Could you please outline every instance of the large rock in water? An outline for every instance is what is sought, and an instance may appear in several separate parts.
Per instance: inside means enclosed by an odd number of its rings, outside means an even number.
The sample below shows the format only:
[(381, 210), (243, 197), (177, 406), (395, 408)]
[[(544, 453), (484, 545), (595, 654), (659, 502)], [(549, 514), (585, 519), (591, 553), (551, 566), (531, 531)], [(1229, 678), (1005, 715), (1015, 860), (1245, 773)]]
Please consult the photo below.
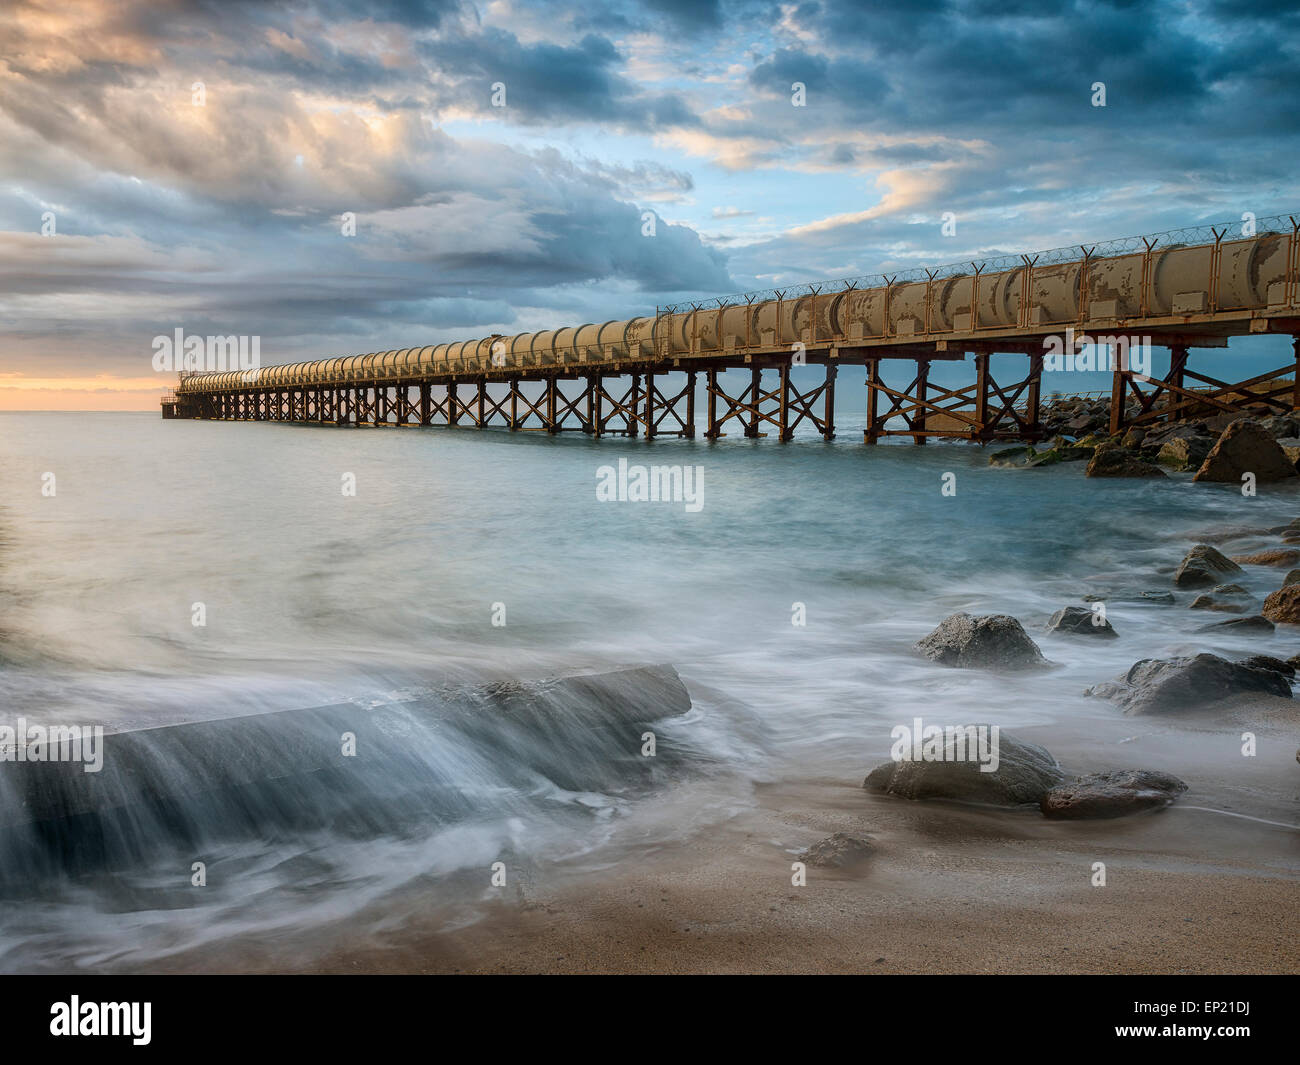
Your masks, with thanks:
[(1118, 443), (1111, 441), (1096, 448), (1085, 472), (1087, 477), (1137, 477), (1141, 478), (1166, 477), (1165, 472), (1157, 466), (1145, 461), (1135, 454), (1122, 448)]
[(1062, 633), (1113, 638), (1118, 635), (1108, 620), (1091, 610), (1072, 606), (1067, 606), (1054, 613), (1048, 623), (1048, 631)]
[(872, 849), (871, 841), (864, 837), (852, 836), (846, 833), (837, 832), (813, 845), (799, 855), (798, 860), (813, 866), (825, 868), (848, 868), (869, 857)]
[(965, 613), (958, 613), (948, 617), (931, 633), (916, 644), (915, 649), (927, 657), (939, 663), (961, 668), (986, 668), (998, 670), (1019, 670), (1044, 666), (1046, 662), (1039, 649), (1016, 619), (1008, 615), (973, 616)]
[(1253, 420), (1238, 420), (1227, 426), (1192, 480), (1232, 483), (1240, 483), (1244, 473), (1252, 473), (1258, 483), (1274, 482), (1296, 476), (1296, 467), (1270, 433)]
[(1183, 781), (1169, 774), (1146, 770), (1128, 770), (1116, 772), (1090, 774), (1055, 786), (1046, 793), (1040, 803), (1040, 809), (1046, 817), (1059, 819), (1112, 818), (1168, 805), (1188, 787)]
[(1180, 587), (1207, 587), (1222, 584), (1224, 576), (1243, 573), (1242, 568), (1215, 548), (1205, 544), (1199, 544), (1192, 548), (1180, 563), (1173, 577), (1173, 582)]
[[(1047, 790), (1064, 781), (1064, 774), (1051, 754), (1040, 746), (1020, 741), (999, 730), (997, 737), (997, 768), (989, 772), (982, 771), (979, 761), (969, 757), (962, 758), (956, 737), (946, 737), (943, 747), (944, 760), (890, 761), (877, 767), (865, 778), (863, 787), (910, 799), (937, 799), (1007, 806), (1040, 803)], [(989, 729), (990, 742), (993, 736), (990, 726), (976, 725), (963, 728)]]
[(1156, 458), (1157, 464), (1181, 471), (1197, 469), (1202, 465), (1214, 442), (1210, 438), (1198, 437), (1179, 437), (1162, 444)]
[(1300, 584), (1289, 584), (1267, 596), (1262, 609), (1262, 615), (1270, 621), (1280, 623), (1300, 624)]
[(1256, 693), (1291, 698), (1291, 688), (1279, 672), (1231, 662), (1214, 654), (1202, 653), (1192, 657), (1141, 660), (1133, 665), (1122, 678), (1087, 689), (1086, 694), (1106, 698), (1120, 705), (1126, 714), (1135, 715), (1205, 708), (1230, 697), (1244, 693)]

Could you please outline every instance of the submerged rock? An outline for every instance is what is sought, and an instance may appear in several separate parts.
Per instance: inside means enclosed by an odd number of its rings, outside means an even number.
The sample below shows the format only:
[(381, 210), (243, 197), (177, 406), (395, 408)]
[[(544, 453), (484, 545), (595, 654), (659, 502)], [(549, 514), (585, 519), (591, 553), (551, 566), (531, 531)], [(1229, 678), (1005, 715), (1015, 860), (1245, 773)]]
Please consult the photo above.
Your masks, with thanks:
[(997, 768), (985, 773), (978, 760), (970, 757), (970, 743), (961, 751), (956, 737), (946, 737), (943, 747), (944, 760), (891, 761), (874, 768), (864, 781), (863, 788), (881, 791), (907, 799), (937, 799), (1007, 806), (1039, 803), (1047, 790), (1063, 781), (1064, 774), (1051, 754), (1040, 746), (1020, 741), (1004, 732), (993, 733), (994, 726), (965, 726), (964, 728), (989, 729), (990, 742), (996, 736)]
[(1190, 604), (1190, 609), (1201, 609), (1238, 614), (1244, 614), (1250, 609), (1254, 601), (1252, 596), (1241, 586), (1236, 584), (1220, 585), (1211, 591), (1198, 595)]
[(1052, 632), (1113, 638), (1118, 636), (1109, 621), (1086, 608), (1067, 606), (1054, 613), (1048, 623), (1048, 631)]
[(1194, 656), (1169, 659), (1147, 659), (1136, 662), (1122, 678), (1089, 688), (1084, 694), (1106, 698), (1120, 706), (1130, 715), (1188, 710), (1202, 708), (1243, 693), (1259, 693), (1291, 698), (1291, 689), (1284, 677), (1276, 671), (1235, 663), (1214, 654), (1202, 653)]
[(1252, 615), (1244, 617), (1234, 618), (1200, 627), (1197, 632), (1222, 632), (1226, 630), (1231, 633), (1271, 633), (1275, 631), (1275, 626), (1271, 621), (1260, 615)]
[(1274, 482), (1296, 476), (1296, 467), (1270, 433), (1254, 420), (1242, 419), (1229, 424), (1208, 454), (1192, 480), (1241, 484), (1243, 474), (1252, 473), (1258, 483)]
[(1247, 555), (1233, 556), (1232, 560), (1240, 564), (1282, 567), (1291, 567), (1300, 561), (1300, 550), (1278, 548)]
[(1094, 455), (1094, 449), (1089, 447), (1067, 446), (1036, 452), (1025, 465), (1029, 468), (1035, 468), (1065, 462), (1087, 461)]
[(1196, 539), (1198, 543), (1209, 544), (1218, 544), (1237, 539), (1275, 535), (1281, 529), (1255, 526), (1231, 525), (1218, 525), (1201, 528), (1187, 536)]
[(1017, 619), (1008, 615), (973, 616), (965, 613), (958, 613), (948, 617), (932, 632), (915, 645), (915, 650), (936, 662), (960, 668), (984, 668), (1000, 670), (1019, 670), (1047, 665), (1038, 647), (1026, 633)]
[(1254, 655), (1238, 661), (1238, 664), (1260, 669), (1265, 669), (1280, 673), (1285, 677), (1292, 678), (1296, 676), (1296, 667), (1289, 662), (1268, 655)]
[(1165, 472), (1159, 467), (1147, 462), (1132, 452), (1126, 450), (1117, 443), (1112, 441), (1097, 447), (1086, 469), (1086, 477), (1135, 477), (1139, 478), (1166, 477)]
[(1174, 593), (1147, 591), (1121, 591), (1113, 593), (1091, 593), (1080, 596), (1085, 602), (1149, 603), (1164, 605), (1172, 605), (1175, 601)]
[(1026, 445), (1002, 449), (990, 455), (988, 464), (993, 467), (1010, 468), (1035, 468), (1052, 465), (1062, 462), (1085, 461), (1091, 458), (1094, 449), (1090, 447), (1081, 447), (1066, 443), (1054, 443), (1051, 447), (1041, 449)]
[(1300, 583), (1284, 585), (1281, 589), (1271, 593), (1266, 597), (1262, 610), (1263, 617), (1272, 622), (1295, 624), (1300, 624)]
[(1242, 568), (1215, 548), (1205, 544), (1200, 544), (1193, 547), (1182, 560), (1173, 576), (1173, 584), (1182, 587), (1203, 587), (1221, 584), (1223, 576), (1243, 573)]
[(869, 857), (873, 849), (871, 841), (864, 837), (857, 837), (841, 832), (837, 832), (813, 845), (799, 855), (798, 860), (808, 865), (825, 868), (846, 868), (854, 865)]
[(1188, 787), (1181, 779), (1168, 774), (1147, 770), (1127, 770), (1086, 775), (1050, 788), (1039, 804), (1042, 813), (1049, 818), (1061, 819), (1114, 818), (1168, 805)]
[(988, 465), (994, 467), (1024, 468), (1035, 453), (1033, 448), (1025, 445), (998, 450), (989, 456)]

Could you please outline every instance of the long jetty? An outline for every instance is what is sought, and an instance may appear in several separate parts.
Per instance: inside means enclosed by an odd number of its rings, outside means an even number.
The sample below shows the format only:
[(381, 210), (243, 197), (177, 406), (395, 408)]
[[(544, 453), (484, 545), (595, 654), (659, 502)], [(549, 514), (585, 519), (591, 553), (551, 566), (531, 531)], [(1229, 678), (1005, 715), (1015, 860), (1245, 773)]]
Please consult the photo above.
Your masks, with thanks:
[[(890, 436), (987, 440), (1039, 440), (1044, 361), (1068, 348), (1114, 351), (1110, 431), (1181, 416), (1192, 410), (1289, 412), (1300, 409), (1300, 225), (1294, 216), (1276, 216), (894, 274), (783, 288), (656, 308), (654, 316), (257, 368), (185, 372), (161, 404), (164, 418), (283, 422), (350, 427), (450, 426), (630, 437), (696, 437), (698, 376), (706, 377), (704, 437), (715, 440), (733, 426), (749, 438), (772, 435), (785, 442), (805, 420), (826, 439), (833, 439), (836, 384), (842, 366), (865, 368), (866, 443)], [(1190, 351), (1226, 347), (1231, 337), (1271, 333), (1291, 335), (1293, 358), (1274, 371), (1231, 383), (1193, 369)], [(1160, 378), (1138, 372), (1123, 355), (1143, 342), (1170, 349), (1169, 368)], [(973, 379), (961, 388), (929, 382), (931, 365), (971, 361)], [(911, 383), (901, 388), (885, 384), (882, 366), (914, 363)], [(994, 380), (992, 355), (1022, 356), (1013, 380)], [(820, 381), (792, 378), (792, 368), (807, 365), (825, 369)], [(728, 370), (747, 371), (740, 384), (728, 386)]]

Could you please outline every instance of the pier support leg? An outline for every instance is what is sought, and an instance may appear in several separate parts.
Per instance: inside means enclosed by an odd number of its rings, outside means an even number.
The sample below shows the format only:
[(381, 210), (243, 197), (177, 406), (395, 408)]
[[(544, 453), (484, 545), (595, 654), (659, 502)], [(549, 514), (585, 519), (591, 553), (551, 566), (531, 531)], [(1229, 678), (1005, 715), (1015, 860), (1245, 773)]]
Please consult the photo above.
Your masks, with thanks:
[(709, 369), (706, 376), (708, 399), (708, 428), (705, 433), (705, 438), (711, 440), (717, 439), (720, 435), (717, 418), (717, 400), (718, 390), (717, 379), (718, 371), (714, 369)]
[[(1188, 347), (1184, 345), (1178, 345), (1170, 347), (1170, 372), (1165, 379), (1177, 389), (1183, 389), (1186, 365), (1189, 357)], [(1168, 395), (1164, 406), (1167, 411), (1180, 401), (1179, 392), (1171, 390)]]
[(1041, 423), (1041, 382), (1044, 358), (1042, 354), (1029, 355), (1030, 362), (1025, 415), (1026, 434), (1031, 441), (1039, 441), (1043, 435)]
[(825, 441), (832, 441), (835, 437), (835, 417), (834, 413), (835, 393), (835, 386), (838, 373), (838, 365), (828, 361), (826, 368), (823, 430), (822, 434)]
[(867, 364), (866, 425), (864, 435), (864, 444), (875, 445), (878, 441), (879, 434), (878, 415), (878, 408), (880, 380), (880, 359), (870, 359)]
[(1295, 362), (1295, 367), (1292, 397), (1292, 411), (1300, 411), (1300, 334), (1293, 337), (1293, 351)]
[(991, 437), (993, 428), (989, 423), (988, 413), (989, 391), (989, 365), (990, 355), (986, 352), (978, 352), (975, 357), (976, 377), (975, 400), (975, 425), (972, 435), (978, 442), (983, 443)]
[[(788, 360), (779, 367), (778, 428), (778, 441), (787, 443), (792, 437), (792, 431), (789, 424), (790, 365)], [(758, 389), (755, 390), (757, 400)]]
[[(690, 371), (687, 375), (688, 380), (686, 397), (687, 411), (686, 424), (683, 431), (683, 437), (694, 440), (696, 434), (695, 421), (695, 396), (697, 385), (697, 375), (695, 371)], [(1297, 359), (1300, 360), (1300, 349), (1298, 349)], [(1300, 344), (1299, 338), (1296, 344)]]
[(913, 430), (918, 428), (923, 431), (919, 434), (913, 433), (914, 444), (923, 445), (928, 441), (924, 431), (926, 427), (927, 415), (923, 406), (927, 400), (928, 373), (930, 368), (930, 363), (928, 359), (923, 360), (917, 359), (916, 398), (922, 406), (918, 411), (914, 412), (910, 420), (910, 426)]
[(744, 429), (744, 435), (748, 438), (757, 438), (759, 434), (759, 420), (758, 409), (761, 393), (761, 368), (752, 368), (751, 373), (751, 382), (749, 390), (749, 394), (752, 399), (753, 405), (749, 420)]
[(1125, 424), (1124, 409), (1126, 398), (1126, 385), (1127, 373), (1122, 367), (1116, 366), (1113, 371), (1109, 431), (1111, 436), (1118, 435), (1123, 429)]
[(655, 376), (653, 372), (647, 372), (645, 379), (645, 392), (644, 411), (645, 433), (647, 441), (653, 439), (656, 434), (655, 425)]

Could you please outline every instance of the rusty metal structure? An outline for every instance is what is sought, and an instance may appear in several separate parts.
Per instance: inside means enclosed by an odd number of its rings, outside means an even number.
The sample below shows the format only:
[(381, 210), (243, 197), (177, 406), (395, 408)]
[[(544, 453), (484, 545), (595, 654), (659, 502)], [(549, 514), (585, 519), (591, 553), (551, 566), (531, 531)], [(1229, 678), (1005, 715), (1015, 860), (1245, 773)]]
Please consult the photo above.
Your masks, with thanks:
[[(1170, 348), (1170, 368), (1162, 378), (1143, 377), (1121, 362), (1113, 368), (1111, 430), (1180, 416), (1190, 411), (1299, 410), (1300, 404), (1300, 225), (1293, 215), (1257, 219), (1248, 235), (1242, 223), (1192, 228), (1046, 252), (759, 292), (657, 308), (654, 316), (259, 368), (186, 372), (163, 404), (163, 417), (294, 422), (343, 426), (450, 426), (651, 438), (696, 436), (698, 376), (705, 376), (705, 438), (719, 438), (734, 424), (748, 437), (774, 435), (785, 442), (804, 421), (827, 440), (833, 438), (836, 380), (842, 366), (865, 368), (866, 443), (893, 436), (976, 440), (1037, 439), (1045, 353), (1066, 342), (1126, 347), (1131, 337)], [(1226, 347), (1230, 337), (1263, 333), (1292, 335), (1294, 361), (1250, 380), (1227, 383), (1191, 369), (1190, 350)], [(937, 387), (928, 380), (932, 363), (964, 361), (973, 357), (973, 381), (960, 388)], [(993, 354), (1024, 356), (1023, 371), (1012, 381), (995, 381), (989, 362)], [(901, 389), (884, 383), (883, 366), (914, 363), (911, 383)], [(821, 383), (800, 389), (790, 375), (797, 364), (824, 367)], [(730, 369), (747, 372), (747, 384), (729, 392), (721, 375)]]

